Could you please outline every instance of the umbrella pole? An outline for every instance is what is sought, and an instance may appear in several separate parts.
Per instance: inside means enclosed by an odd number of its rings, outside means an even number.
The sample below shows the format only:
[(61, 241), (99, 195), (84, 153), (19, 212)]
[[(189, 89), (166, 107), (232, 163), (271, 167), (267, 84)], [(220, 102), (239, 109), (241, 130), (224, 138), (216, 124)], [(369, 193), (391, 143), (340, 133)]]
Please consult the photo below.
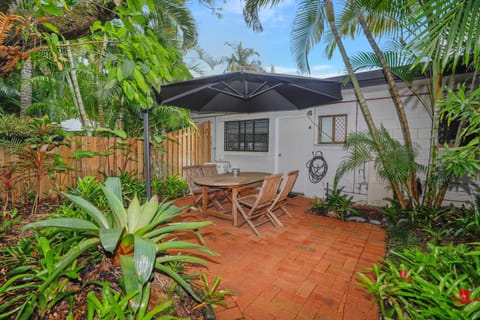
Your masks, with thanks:
[(150, 201), (151, 195), (151, 183), (150, 160), (150, 146), (149, 139), (150, 141), (149, 132), (149, 113), (150, 109), (142, 109), (143, 126), (144, 132), (144, 161), (145, 169), (146, 191), (146, 199)]

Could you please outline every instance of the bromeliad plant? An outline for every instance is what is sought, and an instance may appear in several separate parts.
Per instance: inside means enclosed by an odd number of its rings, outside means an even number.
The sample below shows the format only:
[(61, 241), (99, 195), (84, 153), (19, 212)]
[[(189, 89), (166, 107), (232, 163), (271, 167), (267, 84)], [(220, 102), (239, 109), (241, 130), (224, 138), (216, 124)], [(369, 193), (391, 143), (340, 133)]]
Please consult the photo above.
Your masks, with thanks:
[[(391, 252), (398, 257), (398, 264), (387, 259), (383, 268), (373, 265), (374, 281), (364, 274), (360, 274), (361, 284), (378, 301), (381, 313), (385, 319), (480, 319), (480, 303), (478, 299), (480, 295), (480, 252), (478, 248), (471, 249), (463, 244), (455, 246), (451, 244), (447, 246), (439, 246), (429, 245), (427, 252), (423, 251), (417, 248), (406, 249), (401, 252)], [(473, 245), (479, 246), (479, 242)]]
[[(177, 254), (170, 255), (169, 250), (180, 251), (186, 249), (194, 250), (205, 253), (215, 255), (213, 251), (202, 245), (176, 240), (172, 234), (189, 230), (195, 231), (203, 244), (203, 240), (198, 230), (212, 222), (169, 222), (181, 213), (180, 209), (168, 203), (159, 203), (155, 197), (142, 205), (135, 196), (126, 210), (124, 206), (120, 178), (108, 178), (102, 189), (108, 204), (110, 211), (105, 213), (83, 198), (70, 194), (63, 194), (71, 201), (84, 210), (90, 219), (70, 218), (57, 218), (39, 221), (26, 225), (24, 229), (53, 227), (70, 229), (78, 232), (84, 238), (66, 254), (63, 259), (56, 264), (55, 271), (60, 272), (69, 266), (82, 254), (93, 248), (101, 245), (107, 257), (112, 257), (111, 261), (115, 264), (120, 264), (122, 269), (126, 296), (134, 296), (130, 301), (134, 313), (140, 309), (145, 293), (145, 288), (150, 281), (154, 271), (158, 271), (167, 275), (174, 280), (198, 302), (202, 302), (201, 298), (197, 296), (191, 285), (169, 266), (172, 262), (205, 264), (205, 260), (194, 256)], [(46, 283), (54, 281), (55, 277), (50, 277), (45, 280)]]

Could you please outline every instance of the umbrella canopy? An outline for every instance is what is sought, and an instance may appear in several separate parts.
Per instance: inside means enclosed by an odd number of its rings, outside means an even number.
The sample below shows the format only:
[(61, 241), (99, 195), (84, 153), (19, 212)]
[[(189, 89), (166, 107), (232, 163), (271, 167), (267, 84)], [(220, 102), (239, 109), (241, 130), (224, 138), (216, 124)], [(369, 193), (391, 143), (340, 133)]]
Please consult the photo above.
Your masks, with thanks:
[[(243, 71), (197, 78), (192, 80), (163, 85), (157, 99), (160, 104), (170, 105), (189, 109), (195, 111), (207, 113), (227, 112), (238, 113), (247, 113), (273, 111), (280, 111), (302, 109), (329, 103), (342, 99), (341, 92), (341, 83), (312, 78), (271, 73), (263, 73)], [(144, 149), (146, 173), (146, 195), (149, 200), (151, 193), (150, 168), (150, 155), (149, 144), (145, 143)], [(144, 122), (144, 135), (145, 141), (149, 141), (149, 110), (144, 110), (143, 118)]]
[(157, 97), (157, 101), (162, 104), (171, 105), (185, 108), (195, 111), (208, 113), (221, 112), (252, 113), (257, 112), (293, 110), (306, 108), (341, 100), (341, 83), (312, 78), (271, 73), (264, 73), (241, 71), (197, 78), (192, 80), (163, 85), (160, 93)]

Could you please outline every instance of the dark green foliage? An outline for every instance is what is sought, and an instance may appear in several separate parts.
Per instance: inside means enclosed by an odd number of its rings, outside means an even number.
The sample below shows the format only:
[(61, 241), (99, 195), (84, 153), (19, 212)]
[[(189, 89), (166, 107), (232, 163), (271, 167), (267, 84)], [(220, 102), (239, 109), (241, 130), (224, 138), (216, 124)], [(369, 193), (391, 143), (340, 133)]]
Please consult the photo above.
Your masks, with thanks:
[[(373, 267), (376, 280), (372, 280), (360, 273), (361, 281), (360, 285), (373, 295), (379, 303), (381, 312), (385, 319), (476, 319), (480, 318), (480, 304), (477, 299), (480, 295), (480, 252), (477, 247), (471, 248), (462, 244), (439, 247), (429, 244), (427, 252), (417, 248), (406, 249), (400, 252), (393, 252), (398, 258), (398, 264), (387, 260), (382, 270), (377, 266)], [(465, 289), (469, 291), (470, 299), (466, 300), (460, 299), (459, 289)]]
[[(104, 319), (119, 319), (126, 315), (128, 319), (153, 319), (156, 314), (168, 312), (164, 319), (172, 319), (171, 302), (160, 301), (156, 306), (149, 305), (153, 274), (162, 274), (201, 306), (205, 298), (219, 304), (224, 292), (215, 293), (219, 280), (214, 283), (215, 289), (206, 288), (207, 295), (198, 297), (191, 282), (192, 276), (184, 273), (184, 264), (206, 264), (205, 260), (193, 253), (216, 254), (208, 248), (198, 244), (175, 239), (176, 232), (194, 231), (203, 243), (199, 230), (211, 222), (170, 222), (183, 211), (167, 202), (158, 203), (156, 196), (142, 205), (135, 196), (127, 208), (123, 207), (122, 187), (119, 178), (109, 178), (104, 185), (100, 185), (101, 194), (97, 194), (98, 183), (91, 177), (79, 181), (79, 187), (71, 190), (79, 195), (65, 194), (80, 209), (76, 212), (65, 204), (49, 219), (36, 221), (24, 226), (23, 231), (34, 232), (32, 237), (22, 237), (18, 243), (7, 247), (0, 252), (0, 269), (9, 272), (0, 287), (0, 320), (16, 315), (20, 319), (28, 319), (34, 316), (46, 318), (61, 304), (69, 309), (68, 317), (74, 317), (78, 293), (86, 295), (89, 319), (96, 315)], [(84, 282), (84, 277), (94, 277), (102, 287), (100, 296), (91, 281)], [(106, 272), (110, 275), (112, 284), (99, 279)], [(103, 204), (104, 208), (94, 206), (91, 202)], [(93, 202), (88, 201), (78, 195), (89, 197)], [(116, 263), (121, 265), (114, 273)], [(180, 254), (187, 249), (189, 254)], [(147, 306), (153, 308), (147, 312)]]
[(187, 182), (181, 176), (177, 175), (172, 175), (162, 179), (153, 179), (153, 188), (154, 192), (158, 195), (160, 199), (171, 200), (185, 195), (188, 189)]

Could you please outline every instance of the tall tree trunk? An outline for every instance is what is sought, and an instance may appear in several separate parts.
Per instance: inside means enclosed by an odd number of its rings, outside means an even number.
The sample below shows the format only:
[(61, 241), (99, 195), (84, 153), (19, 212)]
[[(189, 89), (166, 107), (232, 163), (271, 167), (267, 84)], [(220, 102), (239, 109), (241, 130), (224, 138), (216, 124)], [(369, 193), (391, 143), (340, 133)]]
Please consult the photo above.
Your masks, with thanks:
[(31, 59), (27, 59), (24, 63), (21, 70), (21, 79), (20, 102), (20, 117), (24, 117), (28, 108), (32, 105), (32, 86), (31, 79), (33, 76), (33, 67)]
[(120, 109), (118, 113), (118, 117), (117, 117), (115, 129), (122, 130), (124, 129), (124, 121), (125, 105), (124, 107), (125, 100), (125, 96), (122, 94), (120, 102)]
[(359, 22), (368, 41), (374, 51), (380, 62), (384, 76), (398, 116), (401, 127), (403, 139), (409, 153), (409, 159), (412, 164), (412, 168), (410, 171), (410, 181), (407, 181), (406, 185), (410, 200), (415, 207), (419, 204), (417, 185), (417, 176), (413, 165), (415, 160), (411, 136), (409, 129), (408, 121), (402, 101), (397, 87), (391, 71), (381, 50), (375, 40), (370, 30), (360, 9), (353, 3), (351, 4), (355, 6), (355, 11), (358, 18)]
[(433, 86), (432, 91), (433, 95), (432, 104), (433, 114), (430, 151), (430, 163), (427, 172), (425, 194), (423, 204), (430, 207), (434, 202), (434, 198), (436, 197), (438, 186), (437, 178), (435, 176), (437, 170), (438, 152), (438, 134), (440, 111), (439, 102), (442, 96), (443, 79), (438, 64), (433, 64), (432, 82)]
[[(351, 65), (346, 51), (335, 23), (335, 18), (332, 0), (325, 0), (324, 5), (328, 23), (348, 72), (357, 98), (363, 115), (373, 139), (375, 142), (379, 156), (384, 166), (388, 165), (385, 160), (383, 146), (380, 140), (379, 135), (366, 101), (355, 73)], [(408, 205), (399, 185), (394, 181), (390, 179), (389, 181), (392, 188), (393, 192), (402, 208), (406, 208)]]
[(97, 101), (98, 117), (99, 125), (105, 128), (106, 124), (105, 119), (104, 105), (101, 93), (102, 89), (101, 83), (100, 83), (99, 79), (102, 74), (104, 66), (105, 58), (105, 54), (107, 47), (107, 38), (105, 34), (104, 36), (101, 51), (98, 53), (97, 60), (98, 61), (97, 66), (96, 74), (97, 96)]
[[(66, 45), (68, 60), (69, 58), (70, 67), (69, 74), (70, 74), (72, 94), (74, 99), (77, 103), (77, 108), (83, 128), (84, 127), (89, 124), (87, 115), (84, 106), (83, 101), (78, 83), (78, 78), (77, 78), (75, 62), (73, 58), (72, 50), (70, 45), (69, 47), (70, 42), (68, 40)], [(89, 130), (86, 135), (91, 135)]]

